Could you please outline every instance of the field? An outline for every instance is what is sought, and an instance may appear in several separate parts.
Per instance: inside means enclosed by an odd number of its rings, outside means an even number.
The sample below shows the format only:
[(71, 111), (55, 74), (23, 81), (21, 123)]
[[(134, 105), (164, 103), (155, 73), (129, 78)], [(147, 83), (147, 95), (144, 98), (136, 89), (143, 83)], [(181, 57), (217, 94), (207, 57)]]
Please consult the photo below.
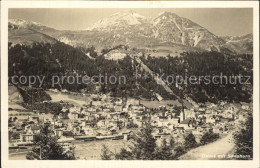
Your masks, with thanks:
[[(103, 144), (107, 146), (111, 152), (116, 153), (118, 153), (122, 147), (126, 147), (129, 143), (129, 142), (122, 140), (113, 140), (109, 139), (111, 140), (90, 141), (89, 142), (79, 141), (73, 141), (75, 149), (74, 150), (76, 158), (76, 159), (81, 160), (101, 160), (102, 146)], [(28, 150), (18, 150), (20, 151), (14, 150), (13, 149), (9, 151), (9, 159), (12, 160), (26, 160), (26, 155), (28, 152)]]
[(120, 152), (120, 150), (122, 147), (126, 147), (129, 143), (129, 142), (122, 140), (102, 140), (100, 141), (91, 141), (87, 142), (81, 141), (75, 142), (75, 154), (77, 158), (77, 159), (84, 160), (99, 160), (101, 159), (100, 155), (102, 154), (102, 146), (103, 144), (107, 146), (111, 152), (116, 153)]
[(182, 106), (181, 105), (178, 101), (179, 100), (170, 100), (156, 101), (152, 101), (142, 100), (139, 102), (148, 108), (158, 108), (160, 106), (167, 106), (169, 104), (178, 106)]
[(75, 105), (76, 106), (82, 106), (91, 100), (90, 99), (88, 96), (78, 95), (67, 94), (59, 92), (55, 93), (57, 92), (47, 91), (46, 93), (50, 95), (52, 99), (53, 102), (65, 101)]

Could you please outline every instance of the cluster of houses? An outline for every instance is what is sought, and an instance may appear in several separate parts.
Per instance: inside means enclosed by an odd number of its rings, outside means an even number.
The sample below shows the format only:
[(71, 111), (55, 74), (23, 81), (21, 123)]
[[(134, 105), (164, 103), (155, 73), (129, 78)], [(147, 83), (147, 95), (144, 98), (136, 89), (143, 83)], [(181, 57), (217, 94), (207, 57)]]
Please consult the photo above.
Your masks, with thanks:
[(40, 115), (33, 116), (29, 116), (23, 119), (19, 119), (19, 117), (13, 116), (9, 118), (9, 132), (18, 134), (20, 136), (12, 137), (10, 143), (21, 145), (28, 144), (32, 144), (35, 135), (39, 133), (41, 125), (48, 123), (53, 127), (55, 135), (59, 137), (61, 142), (77, 140), (78, 139), (90, 140), (121, 137), (123, 139), (128, 140), (131, 133), (140, 129), (149, 121), (154, 128), (153, 134), (156, 139), (160, 139), (170, 137), (174, 137), (178, 143), (182, 143), (184, 135), (188, 133), (193, 133), (194, 135), (201, 136), (206, 132), (210, 131), (221, 134), (230, 132), (234, 125), (234, 121), (240, 117), (240, 111), (252, 110), (252, 104), (244, 103), (221, 103), (217, 105), (209, 103), (199, 105), (197, 104), (193, 104), (192, 108), (179, 108), (179, 109), (169, 105), (165, 106), (161, 106), (155, 109), (150, 109), (141, 104), (139, 100), (134, 99), (116, 98), (107, 97), (105, 100), (101, 99), (94, 101), (90, 101), (89, 103), (82, 106), (64, 106), (59, 115), (49, 118), (45, 118)]

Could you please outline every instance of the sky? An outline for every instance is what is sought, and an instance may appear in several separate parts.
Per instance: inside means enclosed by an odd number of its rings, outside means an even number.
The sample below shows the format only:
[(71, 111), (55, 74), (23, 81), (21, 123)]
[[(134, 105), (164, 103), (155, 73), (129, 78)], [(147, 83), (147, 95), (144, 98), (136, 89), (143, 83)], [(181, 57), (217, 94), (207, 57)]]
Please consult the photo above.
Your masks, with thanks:
[(253, 10), (249, 8), (184, 8), (173, 8), (169, 9), (161, 8), (149, 8), (144, 9), (138, 8), (133, 9), (99, 8), (80, 8), (75, 9), (69, 8), (65, 9), (45, 8), (36, 9), (30, 8), (16, 8), (12, 9), (9, 9), (9, 19), (23, 19), (38, 22), (42, 24), (56, 29), (63, 30), (83, 30), (91, 26), (99, 20), (109, 16), (117, 12), (128, 10), (132, 10), (138, 13), (147, 17), (156, 17), (160, 12), (167, 11), (175, 13), (180, 16), (189, 19), (194, 22), (206, 28), (211, 32), (219, 36), (239, 36), (254, 32), (253, 31)]

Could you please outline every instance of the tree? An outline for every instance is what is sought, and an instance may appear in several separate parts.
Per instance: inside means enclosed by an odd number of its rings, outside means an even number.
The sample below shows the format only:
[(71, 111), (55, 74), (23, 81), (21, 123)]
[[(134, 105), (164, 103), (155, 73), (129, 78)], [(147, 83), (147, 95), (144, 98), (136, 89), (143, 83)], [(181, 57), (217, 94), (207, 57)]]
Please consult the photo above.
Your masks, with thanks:
[(123, 147), (119, 153), (115, 155), (115, 159), (120, 160), (133, 160), (132, 152), (124, 148)]
[(34, 143), (35, 145), (32, 150), (26, 156), (27, 159), (30, 160), (75, 160), (74, 151), (72, 150), (68, 150), (68, 151), (63, 148), (62, 144), (58, 143), (58, 139), (54, 134), (52, 130), (49, 125), (42, 126), (39, 134), (35, 136)]
[(197, 145), (197, 141), (196, 143), (195, 136), (191, 133), (189, 134), (185, 137), (185, 144), (184, 144), (186, 149), (189, 150), (196, 147)]
[(12, 139), (19, 139), (20, 138), (20, 134), (16, 132), (10, 132), (12, 133), (8, 135), (10, 135)]
[[(240, 155), (246, 155), (250, 156), (250, 158), (253, 158), (253, 117), (250, 113), (246, 121), (243, 125), (243, 129), (242, 127), (240, 131), (235, 132), (234, 137), (235, 143), (236, 145), (235, 154)], [(238, 158), (241, 159), (249, 159), (249, 156), (248, 158)]]
[(181, 146), (179, 146), (175, 148), (175, 152), (174, 159), (177, 159), (186, 152), (184, 148)]
[(153, 158), (153, 154), (155, 150), (156, 146), (156, 141), (152, 135), (152, 131), (153, 129), (150, 123), (151, 122), (146, 122), (144, 128), (139, 132), (138, 132), (134, 138), (134, 144), (133, 155), (136, 159), (147, 160), (152, 160)]
[(153, 129), (150, 123), (151, 122), (146, 122), (144, 126), (140, 131), (135, 134), (133, 138), (132, 145), (129, 146), (129, 150), (122, 148), (120, 153), (118, 154), (116, 154), (116, 158), (119, 159), (123, 160), (128, 159), (147, 160), (153, 160), (154, 158), (156, 146), (156, 138), (155, 140), (152, 134)]
[(210, 132), (206, 132), (202, 137), (200, 141), (201, 145), (204, 145), (208, 143), (216, 141), (219, 137), (219, 134), (214, 133)]
[(173, 154), (172, 154), (170, 146), (167, 145), (167, 143), (166, 139), (163, 139), (162, 144), (155, 152), (154, 159), (159, 160), (169, 160), (173, 159)]
[(103, 144), (102, 146), (102, 150), (101, 159), (104, 160), (111, 160), (112, 154), (113, 153), (109, 150), (107, 146)]
[(130, 122), (130, 124), (126, 126), (127, 129), (134, 128), (138, 128), (138, 125), (132, 122)]
[(169, 144), (170, 148), (173, 149), (174, 147), (175, 142), (173, 137), (171, 136)]

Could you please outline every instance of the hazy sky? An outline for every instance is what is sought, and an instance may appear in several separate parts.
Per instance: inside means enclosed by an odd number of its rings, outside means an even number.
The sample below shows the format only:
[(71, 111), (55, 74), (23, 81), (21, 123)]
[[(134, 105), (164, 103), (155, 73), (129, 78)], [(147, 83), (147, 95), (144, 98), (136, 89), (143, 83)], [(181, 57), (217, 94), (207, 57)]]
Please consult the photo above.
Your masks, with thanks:
[(197, 8), (189, 9), (188, 8), (184, 9), (179, 8), (165, 9), (160, 8), (154, 9), (111, 9), (101, 8), (97, 9), (89, 8), (83, 9), (9, 9), (9, 18), (12, 19), (16, 18), (22, 19), (29, 20), (41, 23), (47, 26), (62, 30), (80, 30), (85, 29), (92, 26), (96, 21), (106, 17), (114, 13), (127, 10), (132, 10), (138, 13), (147, 17), (153, 17), (157, 16), (160, 12), (167, 11), (173, 12), (179, 15), (179, 16), (187, 18), (200, 25), (206, 28), (213, 33), (220, 36), (227, 35), (237, 36), (252, 33), (253, 29), (253, 10), (244, 8), (223, 8), (201, 9)]

